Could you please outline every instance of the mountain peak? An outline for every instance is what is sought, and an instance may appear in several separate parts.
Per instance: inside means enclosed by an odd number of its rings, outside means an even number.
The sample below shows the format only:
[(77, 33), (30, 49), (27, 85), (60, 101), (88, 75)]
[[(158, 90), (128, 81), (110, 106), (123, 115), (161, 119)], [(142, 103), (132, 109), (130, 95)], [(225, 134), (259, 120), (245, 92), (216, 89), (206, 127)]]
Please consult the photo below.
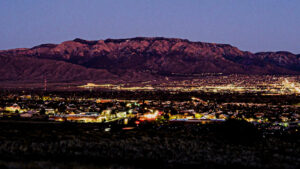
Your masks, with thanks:
[(77, 42), (78, 42), (82, 44), (93, 45), (94, 45), (99, 41), (91, 41), (78, 38), (76, 38), (72, 41)]

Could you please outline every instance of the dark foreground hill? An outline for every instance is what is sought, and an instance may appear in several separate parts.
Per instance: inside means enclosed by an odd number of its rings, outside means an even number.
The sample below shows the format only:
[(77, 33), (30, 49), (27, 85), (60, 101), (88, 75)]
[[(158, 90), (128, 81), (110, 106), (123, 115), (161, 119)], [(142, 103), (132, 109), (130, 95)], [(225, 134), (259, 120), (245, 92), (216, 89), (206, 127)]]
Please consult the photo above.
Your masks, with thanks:
[(209, 125), (200, 125), (184, 126), (180, 125), (172, 126), (146, 126), (132, 130), (119, 130), (117, 126), (109, 132), (104, 132), (105, 124), (63, 123), (8, 121), (0, 121), (0, 167), (5, 168), (117, 168), (169, 168), (173, 169), (182, 168), (200, 168), (207, 169), (211, 168), (222, 169), (226, 168), (235, 169), (294, 169), (299, 168), (299, 136), (287, 134), (281, 136), (271, 135), (267, 135), (266, 137), (256, 136), (246, 127), (236, 127), (232, 130), (227, 130), (231, 126), (227, 124)]
[(172, 76), (180, 74), (189, 75), (205, 73), (242, 74), (300, 74), (300, 55), (296, 55), (288, 52), (268, 52), (254, 53), (242, 51), (235, 47), (225, 44), (194, 42), (182, 39), (168, 38), (149, 38), (140, 37), (128, 39), (111, 39), (95, 41), (90, 41), (79, 39), (75, 39), (71, 41), (66, 41), (60, 44), (44, 44), (28, 49), (25, 48), (0, 51), (0, 65), (1, 81), (40, 81), (46, 75), (48, 80), (57, 81), (71, 81), (109, 79), (117, 79), (128, 80), (137, 79), (141, 80), (167, 76)]

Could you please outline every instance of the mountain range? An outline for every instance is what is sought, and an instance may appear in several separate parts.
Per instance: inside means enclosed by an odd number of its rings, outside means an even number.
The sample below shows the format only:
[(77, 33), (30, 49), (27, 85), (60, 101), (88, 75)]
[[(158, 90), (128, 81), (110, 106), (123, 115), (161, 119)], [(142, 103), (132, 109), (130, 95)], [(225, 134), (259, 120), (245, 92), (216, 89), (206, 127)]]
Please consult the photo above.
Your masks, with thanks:
[(22, 48), (0, 51), (0, 81), (40, 81), (47, 76), (48, 81), (59, 82), (66, 82), (87, 80), (91, 81), (106, 80), (147, 80), (159, 77), (174, 76), (191, 76), (196, 74), (209, 73), (236, 74), (289, 74), (293, 75), (300, 74), (300, 56), (286, 51), (253, 53), (240, 50), (233, 46), (226, 44), (205, 43), (201, 42), (194, 42), (184, 39), (156, 37), (152, 38), (144, 37), (138, 37), (126, 39), (110, 39), (94, 41), (83, 40), (78, 38), (70, 41), (66, 41), (60, 44), (44, 44), (29, 48)]

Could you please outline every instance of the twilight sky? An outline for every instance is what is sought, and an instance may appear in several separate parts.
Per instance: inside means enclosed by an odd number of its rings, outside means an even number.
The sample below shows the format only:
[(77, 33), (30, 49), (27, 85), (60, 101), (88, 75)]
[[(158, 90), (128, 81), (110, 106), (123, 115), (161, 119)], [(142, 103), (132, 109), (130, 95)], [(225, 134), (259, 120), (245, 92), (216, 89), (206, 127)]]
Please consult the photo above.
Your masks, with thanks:
[(172, 37), (188, 39), (194, 41), (225, 43), (231, 44), (241, 49), (253, 52), (264, 51), (277, 51), (281, 50), (290, 51), (294, 53), (300, 53), (300, 0), (85, 0), (0, 0), (0, 49), (5, 49), (25, 47), (30, 47), (44, 43), (56, 43), (77, 38), (77, 37), (90, 40), (96, 40), (110, 38), (127, 38), (141, 36), (153, 37), (155, 36)]

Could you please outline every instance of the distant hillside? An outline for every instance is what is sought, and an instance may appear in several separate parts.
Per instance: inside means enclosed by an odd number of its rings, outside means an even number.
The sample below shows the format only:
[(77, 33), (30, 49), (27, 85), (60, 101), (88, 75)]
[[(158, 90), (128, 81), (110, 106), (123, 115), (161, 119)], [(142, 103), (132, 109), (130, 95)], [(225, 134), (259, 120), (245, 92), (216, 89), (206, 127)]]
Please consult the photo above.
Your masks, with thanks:
[(225, 44), (221, 44), (194, 42), (182, 39), (168, 38), (150, 38), (138, 37), (129, 39), (111, 39), (95, 41), (89, 41), (81, 39), (75, 39), (72, 41), (66, 41), (60, 44), (44, 44), (28, 49), (25, 48), (0, 51), (0, 73), (2, 74), (0, 80), (13, 80), (32, 81), (42, 79), (46, 73), (48, 79), (55, 81), (71, 81), (109, 79), (120, 79), (124, 80), (141, 79), (148, 79), (179, 74), (219, 73), (230, 74), (300, 74), (300, 55), (296, 55), (288, 52), (269, 52), (253, 53), (242, 51), (235, 47)]

